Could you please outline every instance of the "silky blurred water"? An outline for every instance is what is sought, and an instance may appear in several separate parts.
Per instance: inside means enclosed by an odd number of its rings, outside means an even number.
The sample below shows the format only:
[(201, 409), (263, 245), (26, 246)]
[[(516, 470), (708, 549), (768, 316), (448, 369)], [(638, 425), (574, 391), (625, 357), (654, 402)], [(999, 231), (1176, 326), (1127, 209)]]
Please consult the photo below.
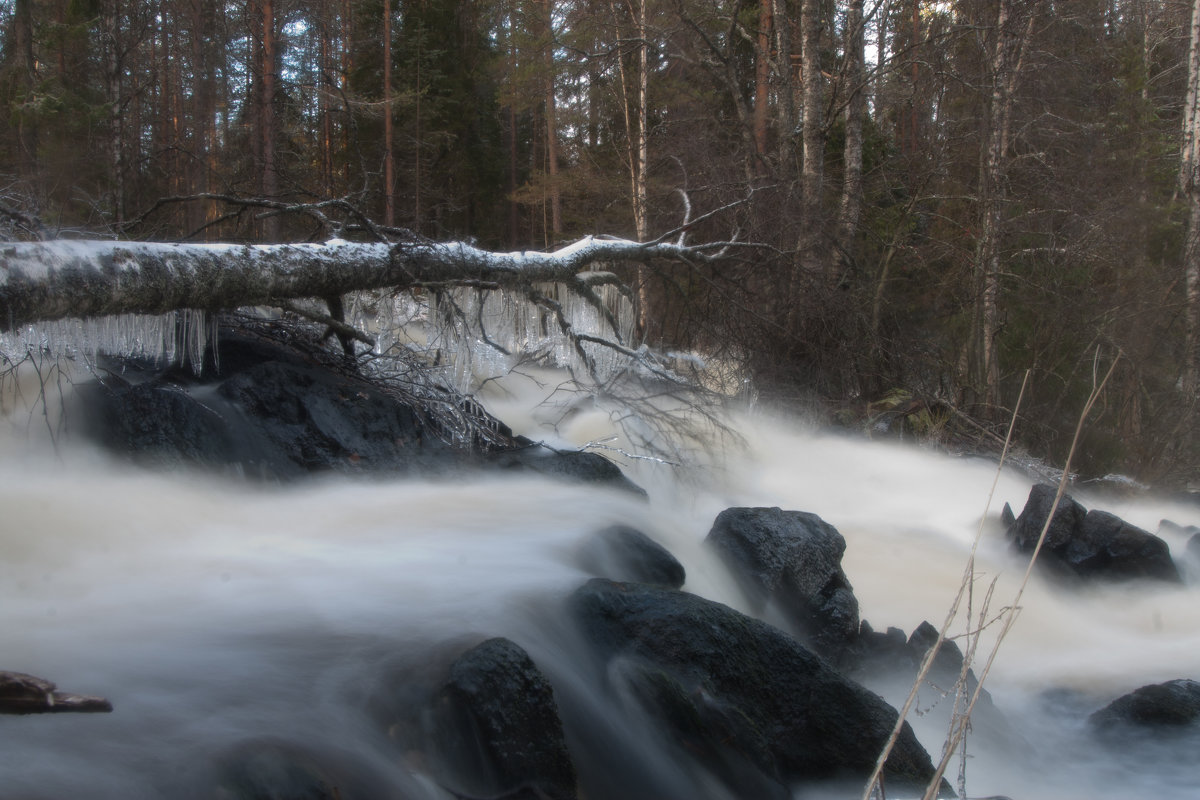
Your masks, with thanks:
[[(0, 454), (0, 668), (54, 679), (63, 689), (109, 697), (113, 714), (0, 717), (0, 798), (116, 798), (210, 796), (220, 758), (239, 742), (279, 740), (339, 756), (350, 771), (375, 776), (397, 797), (445, 797), (410, 754), (400, 753), (370, 711), (381, 677), (399, 661), (417, 664), (447, 642), (504, 634), (528, 648), (559, 688), (574, 692), (575, 655), (554, 629), (552, 610), (586, 578), (574, 554), (591, 533), (613, 523), (633, 524), (672, 550), (688, 569), (688, 590), (745, 610), (730, 577), (701, 546), (716, 513), (731, 505), (766, 505), (815, 512), (837, 527), (849, 541), (844, 563), (865, 617), (878, 630), (942, 621), (959, 581), (995, 475), (995, 464), (823, 433), (760, 414), (735, 418), (745, 446), (686, 481), (660, 463), (623, 459), (631, 475), (652, 493), (648, 504), (628, 494), (532, 478), (467, 475), (441, 482), (330, 479), (289, 487), (251, 485), (227, 478), (135, 470), (60, 437), (56, 453), (45, 443), (55, 426), (27, 416), (6, 432)], [(1003, 644), (988, 684), (1018, 744), (977, 743), (967, 766), (970, 795), (1005, 794), (1019, 800), (1195, 796), (1200, 777), (1194, 758), (1167, 751), (1107, 750), (1092, 738), (1083, 722), (1086, 713), (1145, 683), (1200, 676), (1200, 589), (1146, 584), (1059, 589), (1034, 576), (1017, 625)], [(521, 432), (560, 442), (593, 441), (610, 426), (610, 415), (596, 409), (549, 428), (535, 415), (519, 415), (520, 396), (496, 405)], [(1024, 569), (990, 523), (978, 553), (979, 592), (996, 578), (994, 612), (1009, 602)], [(644, 775), (657, 769), (698, 798), (729, 796), (698, 777), (689, 784), (687, 764), (656, 764), (648, 732), (613, 719)], [(1108, 508), (1153, 531), (1163, 517), (1182, 525), (1200, 524), (1198, 507), (1156, 502), (1114, 502), (1077, 494), (1085, 505)], [(925, 692), (913, 722), (935, 760), (943, 741), (937, 710), (951, 702)], [(1019, 513), (1031, 483), (1014, 472), (1000, 479), (991, 515), (1007, 500)], [(900, 688), (881, 681), (877, 688), (898, 704)], [(1169, 543), (1180, 558), (1185, 544), (1180, 535)]]

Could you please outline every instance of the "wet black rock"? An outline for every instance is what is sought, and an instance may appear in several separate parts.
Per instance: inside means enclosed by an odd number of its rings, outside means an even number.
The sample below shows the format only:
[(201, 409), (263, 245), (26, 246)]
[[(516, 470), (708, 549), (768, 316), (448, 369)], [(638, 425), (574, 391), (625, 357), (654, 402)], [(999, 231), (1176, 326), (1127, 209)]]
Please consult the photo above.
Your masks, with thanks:
[(151, 467), (196, 467), (258, 479), (288, 481), (319, 473), (439, 475), (462, 468), (521, 471), (626, 490), (644, 496), (645, 492), (626, 478), (617, 466), (596, 453), (560, 452), (517, 437), (476, 405), (468, 411), (496, 434), (487, 441), (461, 442), (440, 427), (432, 407), (473, 401), (447, 392), (423, 407), (327, 361), (308, 356), (283, 344), (251, 335), (223, 331), (218, 356), (200, 376), (181, 368), (134, 361), (117, 362), (96, 381), (81, 387), (71, 417), (85, 435), (114, 452)]
[(267, 361), (249, 368), (222, 382), (217, 392), (253, 424), (244, 426), (253, 438), (258, 461), (276, 474), (321, 471), (391, 471), (411, 469), (431, 453), (445, 452), (449, 448), (426, 430), (417, 412), (366, 383), (339, 376), (318, 367)]
[[(940, 690), (952, 690), (962, 674), (964, 656), (961, 649), (955, 641), (947, 639), (942, 642), (927, 674), (927, 680)], [(907, 645), (914, 663), (919, 667), (938, 638), (938, 629), (927, 621), (923, 621), (913, 632), (909, 638)], [(975, 712), (975, 721), (994, 711), (994, 705), (990, 693), (981, 689)], [(969, 695), (973, 695), (979, 685), (973, 669), (967, 668), (965, 688)]]
[[(1087, 509), (1065, 494), (1051, 520), (1038, 561), (1060, 574), (1081, 578), (1131, 579), (1139, 578), (1180, 583), (1179, 572), (1170, 555), (1169, 548), (1165, 541), (1106, 512)], [(1023, 511), (1008, 531), (1009, 538), (1020, 553), (1032, 553), (1050, 512), (1057, 488), (1046, 484), (1033, 486)]]
[(1103, 731), (1132, 727), (1162, 731), (1179, 731), (1188, 727), (1193, 733), (1200, 730), (1200, 682), (1187, 679), (1178, 679), (1159, 684), (1147, 685), (1117, 699), (1088, 718), (1091, 724)]
[(637, 529), (623, 525), (615, 525), (599, 531), (585, 542), (579, 553), (580, 566), (590, 574), (614, 580), (656, 584), (679, 588), (683, 586), (686, 576), (684, 567), (668, 550)]
[(113, 711), (111, 703), (104, 698), (65, 692), (58, 689), (55, 683), (39, 677), (19, 672), (0, 671), (0, 714), (11, 714), (18, 715), (52, 713), (78, 712), (91, 713)]
[(451, 665), (448, 677), (428, 705), (425, 717), (438, 782), (460, 797), (503, 797), (517, 800), (526, 796), (547, 800), (566, 800), (576, 797), (576, 776), (567, 746), (552, 687), (526, 652), (509, 639), (492, 638), (467, 651)]
[(107, 449), (130, 457), (142, 465), (158, 467), (216, 466), (237, 462), (239, 457), (237, 442), (230, 434), (226, 418), (217, 410), (200, 402), (179, 385), (158, 378), (141, 383), (131, 383), (116, 375), (108, 375), (96, 382), (80, 385), (76, 391), (85, 431), (98, 443)]
[[(570, 608), (582, 635), (593, 649), (615, 697), (636, 699), (667, 741), (710, 771), (738, 796), (789, 797), (787, 786), (836, 780), (865, 781), (897, 719), (897, 712), (879, 697), (839, 674), (829, 663), (780, 630), (714, 602), (667, 588), (594, 579), (573, 595)], [(890, 791), (923, 787), (934, 773), (930, 759), (906, 723), (884, 774)]]
[(491, 468), (509, 471), (527, 471), (548, 477), (582, 483), (629, 492), (642, 498), (648, 497), (646, 491), (627, 478), (615, 464), (597, 453), (558, 450), (526, 441), (523, 446), (508, 450), (487, 453), (482, 458), (482, 463)]
[(858, 635), (860, 621), (857, 601), (840, 563), (846, 547), (845, 539), (835, 528), (813, 513), (786, 511), (776, 508), (729, 508), (717, 516), (706, 542), (719, 554), (738, 580), (757, 612), (767, 609), (777, 610), (785, 621), (824, 655), (837, 659)]
[(1016, 517), (1010, 504), (1005, 501), (1000, 516), (1000, 520), (1001, 524), (1006, 530), (1016, 523)]
[(901, 628), (889, 627), (883, 632), (875, 631), (868, 621), (863, 620), (860, 625), (860, 630), (855, 645), (854, 675), (860, 672), (873, 673), (887, 673), (914, 674), (919, 662), (920, 655), (915, 655), (909, 646), (909, 638)]

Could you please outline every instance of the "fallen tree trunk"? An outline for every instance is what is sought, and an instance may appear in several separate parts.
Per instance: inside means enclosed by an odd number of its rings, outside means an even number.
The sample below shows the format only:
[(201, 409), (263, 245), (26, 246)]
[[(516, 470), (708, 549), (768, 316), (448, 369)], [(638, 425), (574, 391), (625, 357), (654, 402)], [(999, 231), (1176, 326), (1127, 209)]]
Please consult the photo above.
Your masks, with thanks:
[(276, 305), (297, 298), (323, 298), (360, 290), (487, 282), (503, 287), (525, 286), (538, 282), (576, 282), (581, 288), (594, 281), (582, 281), (577, 274), (587, 267), (613, 261), (645, 263), (658, 258), (701, 261), (719, 258), (722, 244), (691, 246), (661, 242), (641, 243), (625, 240), (588, 237), (554, 252), (494, 253), (462, 243), (357, 243), (335, 240), (319, 244), (256, 245), (147, 243), (111, 241), (62, 241), (0, 244), (0, 332), (39, 322), (132, 313), (157, 314), (179, 309), (214, 310), (252, 305)]

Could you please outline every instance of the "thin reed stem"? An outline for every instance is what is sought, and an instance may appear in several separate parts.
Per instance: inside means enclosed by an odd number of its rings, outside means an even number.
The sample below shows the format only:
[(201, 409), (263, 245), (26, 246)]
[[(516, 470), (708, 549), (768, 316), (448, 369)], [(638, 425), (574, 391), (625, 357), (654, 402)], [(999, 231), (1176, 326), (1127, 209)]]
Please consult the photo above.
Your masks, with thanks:
[(1042, 547), (1070, 477), (1070, 468), (1086, 421), (1120, 359), (1122, 353), (1118, 352), (1104, 377), (1097, 384), (1096, 380), (1097, 370), (1095, 361), (1093, 368), (1093, 388), (1079, 418), (1054, 499), (1018, 589), (1004, 619), (997, 639), (979, 676), (978, 681), (963, 719), (954, 731), (950, 741), (946, 743), (943, 756), (926, 790), (923, 800), (932, 800), (936, 798), (938, 789), (951, 755), (965, 736), (966, 727), (1003, 641), (1011, 629), (1021, 609), (1020, 602), (1028, 583), (1038, 555)]
[(874, 789), (879, 780), (887, 760), (898, 739), (907, 716), (915, 702), (919, 689), (929, 672), (936, 656), (945, 640), (949, 627), (957, 616), (959, 608), (973, 578), (976, 553), (981, 540), (987, 517), (1010, 447), (1013, 433), (1030, 374), (1028, 369), (1024, 375), (1018, 398), (1013, 410), (997, 468), (969, 555), (968, 560), (958, 592), (932, 646), (927, 651), (906, 701), (900, 710), (893, 729), (879, 756), (863, 792), (862, 800), (869, 800)]

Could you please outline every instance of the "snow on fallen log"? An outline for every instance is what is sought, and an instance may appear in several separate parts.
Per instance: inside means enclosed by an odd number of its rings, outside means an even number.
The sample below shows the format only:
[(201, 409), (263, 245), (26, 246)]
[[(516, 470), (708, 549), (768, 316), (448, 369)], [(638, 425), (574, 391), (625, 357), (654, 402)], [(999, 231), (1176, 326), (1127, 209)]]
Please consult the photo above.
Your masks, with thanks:
[(574, 281), (578, 273), (595, 264), (614, 261), (645, 262), (656, 258), (708, 260), (715, 246), (690, 247), (662, 242), (646, 243), (589, 237), (549, 253), (530, 251), (495, 253), (461, 243), (354, 243), (335, 239), (325, 243), (268, 245), (178, 244), (105, 241), (63, 241), (0, 244), (0, 331), (11, 331), (37, 322), (128, 314), (158, 314), (179, 309), (213, 310), (251, 305), (271, 305), (298, 298), (322, 298), (362, 290), (485, 281), (504, 286), (528, 285), (535, 282)]

